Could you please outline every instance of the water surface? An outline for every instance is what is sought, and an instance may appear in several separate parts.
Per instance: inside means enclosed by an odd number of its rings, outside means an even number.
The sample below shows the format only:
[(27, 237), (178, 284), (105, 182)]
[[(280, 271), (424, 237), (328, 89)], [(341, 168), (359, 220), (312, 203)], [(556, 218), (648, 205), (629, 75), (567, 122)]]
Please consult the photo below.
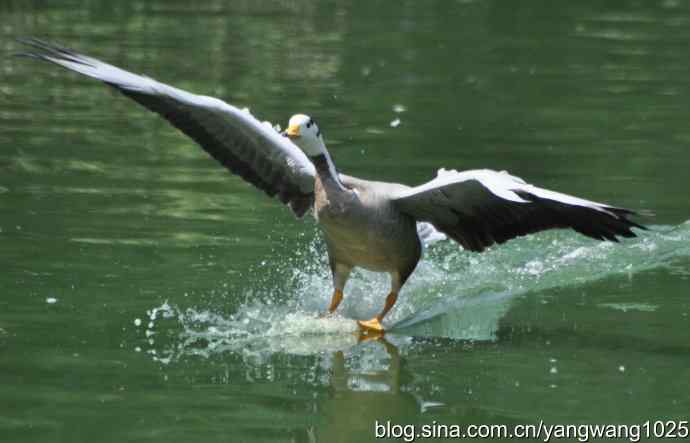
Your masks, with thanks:
[(351, 318), (363, 318), (379, 310), (388, 287), (384, 277), (361, 271), (353, 275), (339, 316), (319, 320), (332, 291), (323, 245), (313, 220), (295, 221), (289, 211), (227, 172), (165, 122), (99, 84), (42, 63), (7, 56), (0, 64), (0, 288), (0, 435), (8, 441), (371, 441), (375, 419), (402, 423), (637, 423), (649, 419), (686, 419), (690, 405), (690, 348), (688, 344), (690, 255), (690, 201), (688, 197), (690, 94), (690, 10), (681, 2), (544, 2), (521, 6), (490, 1), (432, 2), (421, 8), (417, 2), (204, 2), (201, 6), (175, 1), (91, 1), (51, 3), (7, 1), (1, 5), (0, 49), (7, 55), (21, 50), (14, 37), (35, 36), (62, 43), (115, 64), (198, 93), (214, 95), (281, 125), (294, 113), (305, 112), (317, 118), (340, 170), (357, 176), (415, 184), (430, 179), (438, 167), (505, 169), (534, 183), (596, 200), (654, 212), (649, 231), (619, 244), (599, 243), (565, 231), (546, 232), (473, 255), (448, 242), (431, 245), (388, 320), (392, 331), (385, 341), (359, 342)]

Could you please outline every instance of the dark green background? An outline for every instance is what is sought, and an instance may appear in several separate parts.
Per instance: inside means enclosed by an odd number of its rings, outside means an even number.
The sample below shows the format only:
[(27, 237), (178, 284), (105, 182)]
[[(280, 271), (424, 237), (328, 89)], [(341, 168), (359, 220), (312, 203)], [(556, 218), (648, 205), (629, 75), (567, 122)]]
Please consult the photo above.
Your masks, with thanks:
[[(399, 1), (230, 1), (4, 1), (0, 5), (0, 302), (0, 440), (16, 442), (145, 441), (370, 441), (375, 419), (406, 423), (634, 423), (657, 419), (687, 419), (690, 408), (690, 353), (689, 336), (690, 216), (690, 9), (680, 1)], [(357, 344), (350, 319), (316, 320), (332, 289), (315, 222), (294, 221), (289, 211), (225, 171), (167, 123), (99, 84), (47, 64), (9, 56), (22, 49), (15, 37), (39, 36), (194, 92), (217, 96), (282, 126), (292, 114), (304, 111), (317, 119), (339, 168), (350, 175), (416, 184), (432, 178), (439, 167), (505, 169), (536, 184), (599, 201), (655, 212), (650, 231), (619, 245), (598, 243), (569, 232), (551, 232), (513, 241), (478, 256), (449, 243), (432, 246), (390, 316), (390, 341)], [(342, 316), (360, 318), (378, 310), (387, 290), (386, 278), (357, 272), (347, 288)]]

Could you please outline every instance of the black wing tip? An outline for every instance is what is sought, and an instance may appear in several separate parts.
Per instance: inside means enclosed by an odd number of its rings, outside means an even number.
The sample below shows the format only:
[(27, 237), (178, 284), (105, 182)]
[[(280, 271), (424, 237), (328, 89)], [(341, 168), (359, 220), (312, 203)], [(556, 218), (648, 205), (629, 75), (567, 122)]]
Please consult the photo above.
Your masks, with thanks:
[[(602, 212), (589, 208), (599, 221), (595, 225), (587, 226), (582, 224), (569, 226), (576, 231), (586, 236), (602, 241), (620, 242), (618, 237), (631, 238), (637, 237), (637, 234), (631, 229), (635, 228), (647, 232), (649, 228), (637, 222), (630, 219), (630, 217), (649, 216), (654, 216), (653, 212), (646, 210), (633, 210), (625, 208), (607, 205), (598, 205)], [(522, 198), (529, 201), (544, 201), (548, 200), (539, 197), (527, 192), (515, 192)]]
[(643, 230), (650, 230), (645, 226), (633, 221), (628, 218), (632, 216), (637, 217), (652, 218), (656, 216), (656, 215), (653, 211), (645, 209), (639, 210), (633, 210), (625, 208), (616, 207), (608, 206), (604, 206), (605, 210), (613, 213), (620, 219), (631, 226)]
[(50, 42), (34, 37), (19, 37), (15, 40), (22, 44), (38, 49), (46, 51), (55, 52), (59, 52), (74, 53), (70, 49), (55, 43)]
[[(619, 242), (619, 237), (628, 238), (634, 238), (638, 235), (631, 229), (635, 228), (645, 231), (649, 229), (645, 226), (630, 220), (627, 215), (615, 214), (615, 218), (610, 219), (608, 222), (602, 222), (598, 228), (594, 228), (588, 233), (584, 233), (584, 234), (594, 238), (598, 238), (590, 234), (594, 233), (599, 234), (605, 238), (598, 239)], [(634, 211), (632, 214), (636, 214)]]
[(35, 49), (37, 52), (21, 52), (12, 55), (22, 57), (33, 58), (51, 62), (55, 62), (55, 59), (76, 63), (87, 66), (94, 66), (85, 59), (84, 56), (68, 48), (55, 43), (48, 42), (34, 37), (20, 37), (15, 40), (20, 43)]
[(629, 219), (630, 216), (641, 216), (642, 214), (641, 212), (626, 210), (626, 213), (614, 213), (618, 218), (618, 220), (622, 222), (625, 226), (626, 230), (634, 236), (636, 235), (630, 230), (632, 227), (642, 230), (650, 230), (646, 226)]
[(26, 52), (15, 52), (17, 53), (12, 53), (11, 56), (16, 57), (25, 58), (29, 58), (42, 59), (44, 58), (40, 55), (36, 53)]
[(630, 224), (631, 226), (641, 230), (648, 231), (649, 229), (649, 228), (641, 224), (634, 222), (630, 220), (626, 219), (626, 222)]

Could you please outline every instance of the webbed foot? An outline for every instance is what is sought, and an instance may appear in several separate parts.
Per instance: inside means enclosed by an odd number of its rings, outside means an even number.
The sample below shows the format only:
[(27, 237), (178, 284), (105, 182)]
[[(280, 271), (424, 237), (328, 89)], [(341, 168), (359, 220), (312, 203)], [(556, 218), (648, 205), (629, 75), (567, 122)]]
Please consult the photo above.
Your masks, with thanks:
[(369, 335), (382, 335), (386, 332), (383, 327), (378, 318), (375, 317), (370, 320), (364, 321), (359, 321), (357, 322), (362, 332), (363, 333)]

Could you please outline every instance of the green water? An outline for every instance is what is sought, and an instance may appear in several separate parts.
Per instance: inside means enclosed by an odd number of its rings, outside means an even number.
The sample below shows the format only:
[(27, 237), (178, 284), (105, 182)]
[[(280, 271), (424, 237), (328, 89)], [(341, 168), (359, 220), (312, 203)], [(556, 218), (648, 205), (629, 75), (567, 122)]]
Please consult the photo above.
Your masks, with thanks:
[[(683, 2), (500, 2), (496, 1), (368, 2), (275, 2), (89, 1), (5, 1), (0, 6), (0, 213), (0, 440), (11, 442), (151, 441), (298, 442), (373, 441), (375, 419), (401, 424), (560, 423), (636, 423), (658, 419), (687, 420), (690, 409), (690, 222), (690, 52), (690, 7)], [(324, 248), (313, 221), (295, 221), (286, 209), (227, 172), (165, 122), (100, 84), (43, 63), (8, 56), (22, 49), (13, 38), (35, 36), (62, 43), (115, 64), (195, 92), (214, 95), (283, 126), (290, 115), (303, 111), (317, 118), (340, 170), (353, 175), (416, 184), (433, 177), (438, 167), (505, 169), (533, 183), (596, 200), (655, 212), (650, 231), (617, 245), (598, 243), (569, 232), (550, 232), (517, 240), (479, 255), (447, 243), (432, 244), (390, 315), (388, 341), (357, 343), (351, 320), (378, 311), (388, 287), (384, 277), (359, 271), (348, 285), (341, 317), (324, 321), (315, 317), (327, 306), (331, 289)]]

